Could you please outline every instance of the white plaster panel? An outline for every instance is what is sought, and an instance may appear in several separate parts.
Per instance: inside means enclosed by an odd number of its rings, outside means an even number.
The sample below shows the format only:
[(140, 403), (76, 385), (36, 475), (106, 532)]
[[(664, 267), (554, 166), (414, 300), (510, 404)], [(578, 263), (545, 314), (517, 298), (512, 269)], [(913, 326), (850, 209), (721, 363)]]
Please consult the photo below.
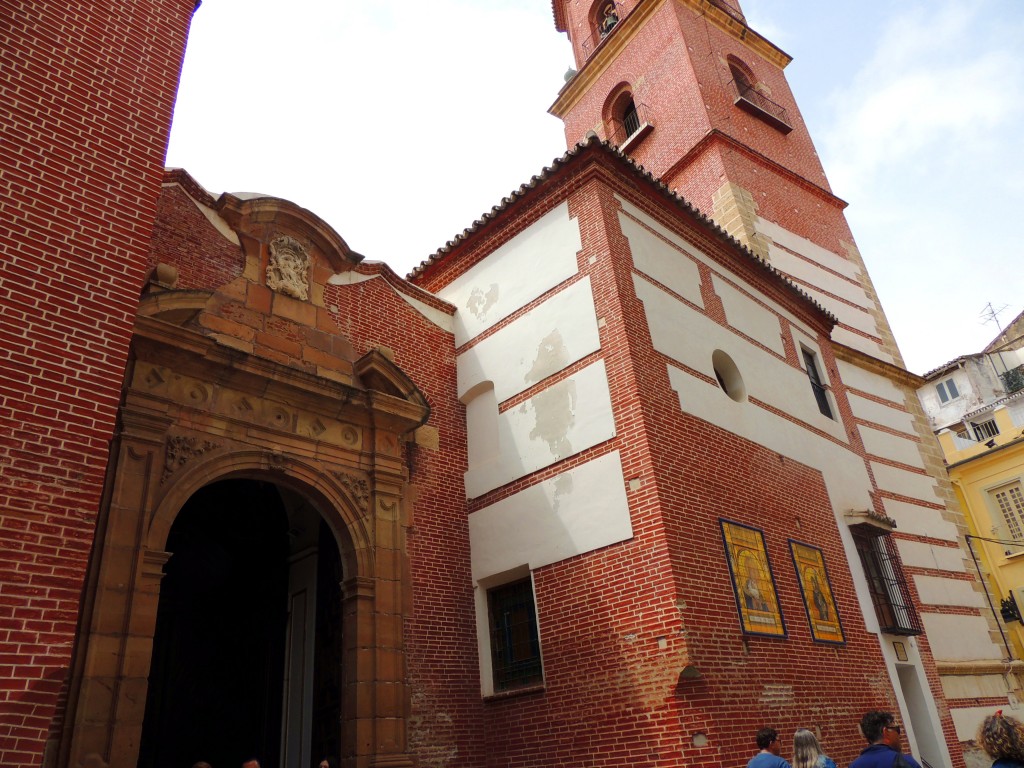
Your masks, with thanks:
[(799, 287), (821, 305), (829, 310), (843, 324), (865, 333), (878, 337), (878, 329), (874, 318), (865, 308), (854, 307), (849, 304), (836, 300), (813, 287), (801, 284)]
[[(962, 742), (974, 740), (984, 718), (993, 713), (994, 706), (983, 706), (981, 707), (950, 708), (950, 715), (954, 725), (958, 741)], [(1008, 713), (1017, 718), (1023, 717), (1019, 712)], [(989, 759), (985, 759), (984, 764), (989, 765)], [(1006, 695), (1005, 689), (1001, 695)]]
[(898, 403), (904, 402), (905, 398), (903, 392), (887, 378), (874, 373), (862, 367), (839, 360), (838, 365), (843, 382), (847, 387), (887, 400)]
[[(720, 349), (732, 357), (743, 378), (748, 395), (771, 405), (846, 442), (846, 435), (840, 423), (821, 414), (809, 382), (805, 374), (739, 337), (641, 278), (634, 276), (634, 287), (645, 308), (645, 313), (655, 349), (713, 379), (715, 375), (711, 360), (713, 351)], [(748, 403), (735, 403), (716, 386), (713, 390), (720, 400), (710, 408), (763, 411)]]
[[(681, 254), (635, 221), (620, 213), (619, 218), (621, 230), (628, 240), (635, 268), (696, 305), (703, 308), (703, 301), (700, 290), (700, 274), (696, 263), (685, 255)], [(644, 216), (644, 220), (649, 226), (656, 227), (674, 243), (688, 252), (692, 251), (677, 237), (666, 231), (648, 218)], [(638, 217), (643, 214), (637, 211)]]
[(883, 349), (879, 343), (871, 340), (840, 326), (836, 326), (833, 330), (832, 335), (832, 339), (838, 343), (845, 345), (886, 362), (893, 362), (892, 355)]
[(972, 616), (957, 614), (938, 614), (922, 612), (921, 617), (935, 658), (947, 661), (976, 661), (1001, 658), (1001, 653), (992, 641), (987, 620), (982, 616)]
[(873, 456), (885, 458), (924, 470), (924, 465), (920, 454), (918, 440), (912, 437), (902, 437), (865, 426), (860, 426), (859, 431), (867, 451)]
[[(755, 227), (758, 232), (768, 236), (777, 243), (818, 263), (823, 265), (829, 269), (854, 280), (858, 279), (858, 268), (855, 263), (833, 252), (827, 250), (807, 239), (797, 235), (777, 224), (759, 217), (755, 223)], [(822, 286), (822, 281), (811, 281)], [(772, 260), (775, 264), (775, 256), (773, 252)]]
[(901, 501), (884, 498), (883, 503), (886, 514), (895, 520), (897, 525), (897, 530), (904, 533), (949, 541), (958, 541), (958, 533), (955, 525), (943, 519), (941, 510), (918, 506)]
[(713, 275), (713, 282), (715, 292), (722, 300), (727, 322), (733, 327), (779, 354), (784, 356), (785, 349), (783, 343), (780, 321), (778, 316), (753, 300), (717, 275)]
[(949, 699), (993, 698), (1008, 695), (1008, 689), (1005, 681), (1001, 675), (993, 674), (989, 675), (952, 675), (940, 676), (944, 695)]
[(633, 534), (619, 453), (612, 452), (524, 490), (470, 515), (469, 526), (473, 580), (477, 581), (526, 563), (533, 569), (631, 538)]
[(935, 503), (939, 500), (935, 492), (935, 480), (929, 475), (918, 474), (902, 469), (875, 462), (871, 462), (872, 471), (879, 489), (905, 496)]
[(490, 461), (475, 463), (465, 475), (466, 493), (470, 499), (564, 459), (614, 436), (615, 428), (604, 360), (600, 360), (567, 378), (553, 384), (517, 406), (497, 415), (499, 455)]
[[(458, 308), (455, 318), (455, 344), (459, 347), (577, 272), (577, 252), (582, 248), (577, 221), (569, 216), (567, 201), (552, 210), (437, 293), (440, 297)], [(523, 275), (529, 275), (530, 279), (522, 279)]]
[(964, 556), (959, 547), (948, 547), (938, 546), (924, 542), (913, 541), (902, 539), (895, 539), (902, 563), (908, 567), (940, 570), (952, 572), (964, 572)]
[(492, 381), (498, 402), (503, 402), (600, 348), (599, 333), (589, 277), (573, 284), (458, 356), (458, 397), (462, 397), (481, 381)]
[(922, 604), (976, 608), (984, 607), (983, 599), (981, 595), (972, 588), (974, 583), (961, 580), (922, 575), (913, 575), (920, 599)]
[(852, 393), (849, 393), (849, 400), (853, 414), (856, 418), (866, 421), (881, 424), (897, 430), (905, 432), (910, 435), (915, 435), (913, 420), (912, 416), (904, 410), (875, 402)]

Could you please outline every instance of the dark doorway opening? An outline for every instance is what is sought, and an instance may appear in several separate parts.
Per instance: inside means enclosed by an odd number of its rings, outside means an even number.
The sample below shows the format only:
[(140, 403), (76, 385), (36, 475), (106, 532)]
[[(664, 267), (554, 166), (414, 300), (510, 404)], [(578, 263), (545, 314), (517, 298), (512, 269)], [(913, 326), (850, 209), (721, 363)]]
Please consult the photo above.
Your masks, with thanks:
[(170, 531), (166, 550), (172, 553), (162, 580), (139, 765), (148, 768), (178, 768), (202, 759), (216, 766), (236, 766), (249, 757), (257, 756), (265, 768), (277, 765), (280, 748), (285, 629), (287, 617), (288, 516), (280, 493), (273, 484), (233, 479), (216, 483), (199, 490), (183, 507)]

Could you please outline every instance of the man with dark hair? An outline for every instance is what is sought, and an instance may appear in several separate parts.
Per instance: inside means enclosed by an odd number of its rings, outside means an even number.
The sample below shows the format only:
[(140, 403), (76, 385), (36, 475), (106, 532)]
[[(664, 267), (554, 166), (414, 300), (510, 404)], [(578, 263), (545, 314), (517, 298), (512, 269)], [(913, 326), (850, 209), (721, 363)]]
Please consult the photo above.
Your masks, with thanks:
[(891, 712), (874, 710), (868, 712), (861, 718), (860, 727), (862, 733), (869, 744), (851, 764), (849, 768), (922, 768), (911, 755), (904, 755), (901, 751), (902, 731)]
[(756, 743), (760, 750), (747, 764), (747, 768), (790, 768), (789, 763), (779, 756), (780, 750), (780, 744), (777, 733), (774, 728), (766, 727), (759, 730), (756, 735)]

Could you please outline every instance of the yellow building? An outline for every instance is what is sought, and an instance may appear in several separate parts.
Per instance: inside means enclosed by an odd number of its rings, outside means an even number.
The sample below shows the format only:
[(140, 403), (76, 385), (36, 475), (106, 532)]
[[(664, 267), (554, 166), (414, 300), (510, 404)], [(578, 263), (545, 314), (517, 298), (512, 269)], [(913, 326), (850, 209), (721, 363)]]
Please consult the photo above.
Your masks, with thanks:
[[(969, 541), (982, 573), (986, 576), (994, 611), (1001, 612), (1001, 602), (1013, 596), (1020, 611), (1024, 613), (1024, 390), (965, 415), (964, 422), (942, 430), (938, 435), (952, 484), (965, 511), (970, 531)], [(1008, 659), (1024, 660), (1024, 626), (1019, 620), (1001, 621)], [(1012, 666), (1024, 666), (1024, 662), (1016, 661)]]

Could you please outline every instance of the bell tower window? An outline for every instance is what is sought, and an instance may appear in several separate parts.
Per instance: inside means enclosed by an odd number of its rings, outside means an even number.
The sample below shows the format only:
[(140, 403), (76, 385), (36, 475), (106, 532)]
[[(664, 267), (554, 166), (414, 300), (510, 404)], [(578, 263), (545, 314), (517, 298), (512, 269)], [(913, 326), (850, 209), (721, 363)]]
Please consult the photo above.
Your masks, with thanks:
[(636, 103), (632, 92), (626, 87), (610, 100), (610, 106), (607, 110), (607, 119), (610, 126), (609, 135), (609, 140), (625, 152), (635, 146), (653, 127), (647, 117), (647, 109), (645, 105)]
[(785, 108), (770, 99), (756, 84), (756, 79), (750, 69), (738, 59), (730, 56), (728, 62), (730, 71), (732, 75), (732, 82), (737, 94), (734, 104), (749, 114), (760, 119), (786, 135), (792, 131)]

